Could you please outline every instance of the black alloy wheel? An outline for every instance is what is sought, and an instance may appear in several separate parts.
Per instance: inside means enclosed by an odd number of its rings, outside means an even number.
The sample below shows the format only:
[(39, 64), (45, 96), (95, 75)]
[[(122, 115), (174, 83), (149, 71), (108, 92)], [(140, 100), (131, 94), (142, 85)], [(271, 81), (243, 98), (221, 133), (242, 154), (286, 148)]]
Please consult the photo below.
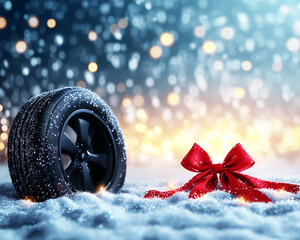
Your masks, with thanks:
[(115, 166), (114, 159), (114, 154), (116, 147), (113, 141), (110, 133), (101, 120), (93, 112), (85, 110), (76, 110), (67, 120), (63, 129), (63, 133), (61, 136), (61, 147), (62, 161), (65, 175), (70, 181), (74, 190), (94, 192), (101, 186), (107, 186), (112, 174), (112, 170)]

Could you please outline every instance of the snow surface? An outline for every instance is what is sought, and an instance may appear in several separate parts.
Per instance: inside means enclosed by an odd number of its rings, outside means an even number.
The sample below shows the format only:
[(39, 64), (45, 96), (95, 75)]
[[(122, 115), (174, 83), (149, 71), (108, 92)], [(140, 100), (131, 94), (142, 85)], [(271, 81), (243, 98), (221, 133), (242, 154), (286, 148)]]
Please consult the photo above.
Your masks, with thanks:
[[(6, 167), (0, 167), (0, 239), (85, 239), (161, 239), (165, 240), (188, 239), (277, 239), (300, 239), (300, 194), (296, 195), (269, 190), (262, 190), (276, 203), (268, 204), (263, 203), (241, 204), (238, 199), (222, 191), (215, 191), (200, 199), (188, 200), (188, 193), (179, 193), (166, 200), (155, 199), (151, 200), (141, 198), (145, 191), (151, 189), (165, 189), (166, 182), (145, 181), (129, 180), (118, 194), (104, 192), (96, 194), (82, 193), (56, 199), (52, 199), (42, 203), (28, 203), (23, 200), (19, 200), (9, 179)], [(300, 183), (300, 176), (275, 179), (288, 182)]]

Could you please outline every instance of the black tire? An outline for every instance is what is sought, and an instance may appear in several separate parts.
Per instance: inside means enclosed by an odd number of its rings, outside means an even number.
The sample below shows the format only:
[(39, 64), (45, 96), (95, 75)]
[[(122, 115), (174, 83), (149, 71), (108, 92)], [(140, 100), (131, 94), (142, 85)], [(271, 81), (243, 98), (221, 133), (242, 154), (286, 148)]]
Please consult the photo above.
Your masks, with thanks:
[(126, 155), (124, 143), (119, 123), (111, 110), (102, 99), (94, 93), (85, 89), (74, 87), (69, 87), (44, 93), (32, 98), (21, 108), (14, 121), (11, 128), (8, 141), (8, 165), (13, 184), (20, 198), (35, 201), (42, 201), (79, 191), (96, 192), (103, 188), (112, 192), (118, 191), (123, 186), (126, 170)]

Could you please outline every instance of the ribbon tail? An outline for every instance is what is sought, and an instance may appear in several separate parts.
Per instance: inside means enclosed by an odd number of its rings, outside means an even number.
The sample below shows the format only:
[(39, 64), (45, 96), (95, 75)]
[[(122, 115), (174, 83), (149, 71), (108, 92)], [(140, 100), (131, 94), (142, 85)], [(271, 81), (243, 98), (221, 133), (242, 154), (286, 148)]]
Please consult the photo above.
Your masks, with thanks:
[(278, 190), (282, 190), (296, 194), (297, 193), (300, 191), (300, 185), (288, 183), (275, 182), (271, 181), (264, 180), (250, 176), (245, 174), (237, 173), (233, 173), (235, 176), (244, 182), (254, 187), (259, 189), (264, 188)]
[(198, 180), (194, 187), (192, 189), (189, 195), (189, 198), (198, 198), (207, 193), (215, 190), (217, 185), (218, 179), (218, 178), (215, 173), (211, 172), (208, 176), (202, 179)]
[(165, 199), (170, 197), (176, 193), (178, 192), (185, 191), (186, 191), (193, 187), (200, 179), (206, 177), (204, 176), (208, 175), (211, 170), (208, 170), (198, 174), (195, 176), (182, 186), (173, 190), (165, 191), (150, 190), (146, 192), (143, 198), (158, 198)]
[(231, 173), (226, 171), (225, 173), (225, 171), (221, 174), (220, 178), (221, 184), (224, 190), (229, 193), (235, 195), (244, 199), (248, 202), (263, 202), (267, 203), (272, 202), (272, 200), (264, 194), (256, 189), (252, 186), (244, 182), (237, 178)]
[(148, 190), (150, 191), (147, 191), (143, 197), (144, 198), (158, 198), (165, 199), (170, 197), (176, 193), (177, 192), (176, 190), (166, 191)]

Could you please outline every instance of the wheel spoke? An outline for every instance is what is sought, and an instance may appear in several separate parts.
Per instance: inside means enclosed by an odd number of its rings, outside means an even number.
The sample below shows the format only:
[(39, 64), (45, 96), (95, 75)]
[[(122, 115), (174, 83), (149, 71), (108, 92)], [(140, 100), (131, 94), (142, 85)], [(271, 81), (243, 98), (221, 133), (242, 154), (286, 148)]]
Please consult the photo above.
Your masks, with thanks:
[(65, 132), (62, 137), (62, 153), (65, 153), (71, 156), (72, 157), (74, 157), (76, 153), (77, 149), (75, 144)]
[(65, 170), (68, 175), (71, 175), (74, 171), (78, 169), (79, 165), (78, 167), (78, 162), (76, 161), (72, 161), (68, 167), (65, 169), (67, 170)]
[(79, 143), (85, 145), (87, 147), (89, 147), (91, 143), (91, 130), (89, 122), (88, 122), (85, 120), (78, 118), (77, 120), (76, 118), (76, 122), (77, 134), (78, 134), (77, 139), (77, 143)]
[(100, 166), (105, 169), (107, 168), (107, 158), (108, 160), (107, 154), (103, 154), (99, 153), (96, 154), (88, 153), (89, 155), (88, 162), (94, 164), (96, 164)]
[(93, 192), (94, 190), (94, 186), (93, 182), (91, 178), (90, 171), (86, 163), (84, 162), (81, 163), (82, 175), (82, 190), (87, 191)]

